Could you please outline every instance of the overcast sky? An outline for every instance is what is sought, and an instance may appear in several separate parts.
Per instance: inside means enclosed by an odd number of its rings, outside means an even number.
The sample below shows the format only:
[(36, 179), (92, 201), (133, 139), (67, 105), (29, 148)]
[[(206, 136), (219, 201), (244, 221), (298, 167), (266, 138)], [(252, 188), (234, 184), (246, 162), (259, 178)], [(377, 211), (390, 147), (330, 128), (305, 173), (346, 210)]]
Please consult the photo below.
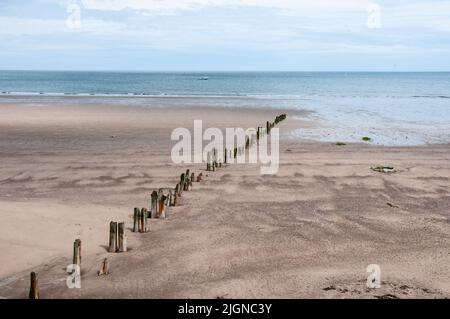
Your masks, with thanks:
[[(385, 1), (345, 0), (136, 0), (26, 0), (20, 1), (0, 0), (0, 69), (77, 70), (232, 70), (399, 71), (450, 71), (450, 1), (410, 0)], [(79, 8), (80, 20), (76, 19)]]

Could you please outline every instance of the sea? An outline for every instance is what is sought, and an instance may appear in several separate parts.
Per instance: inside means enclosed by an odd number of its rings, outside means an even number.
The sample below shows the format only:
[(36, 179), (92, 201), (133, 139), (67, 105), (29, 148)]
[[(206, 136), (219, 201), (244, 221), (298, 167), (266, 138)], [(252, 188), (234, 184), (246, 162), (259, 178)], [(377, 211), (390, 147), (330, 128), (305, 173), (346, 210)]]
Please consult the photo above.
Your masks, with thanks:
[(0, 71), (0, 104), (41, 105), (85, 104), (89, 105), (110, 104), (147, 107), (177, 106), (182, 107), (245, 107), (302, 110), (308, 111), (299, 120), (313, 122), (306, 128), (299, 123), (299, 128), (287, 133), (285, 137), (290, 138), (331, 142), (354, 142), (363, 143), (362, 137), (370, 137), (370, 144), (392, 146), (407, 146), (440, 143), (450, 143), (450, 72), (256, 72), (92, 72), (70, 71)]

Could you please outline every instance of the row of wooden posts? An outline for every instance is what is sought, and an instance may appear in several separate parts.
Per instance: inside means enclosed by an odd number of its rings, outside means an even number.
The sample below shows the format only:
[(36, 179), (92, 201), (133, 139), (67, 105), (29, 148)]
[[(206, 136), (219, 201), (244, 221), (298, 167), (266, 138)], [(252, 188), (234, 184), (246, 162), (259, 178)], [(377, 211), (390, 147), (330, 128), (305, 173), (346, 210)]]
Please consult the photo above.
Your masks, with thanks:
[[(179, 199), (185, 191), (190, 191), (195, 183), (201, 182), (203, 178), (203, 173), (196, 175), (188, 169), (185, 173), (181, 174), (179, 183), (177, 183), (174, 189), (166, 189), (162, 188), (152, 193), (150, 203), (150, 209), (144, 208), (134, 208), (134, 215), (133, 232), (138, 233), (145, 233), (149, 232), (148, 219), (166, 219), (167, 207), (176, 207), (179, 203)], [(207, 154), (207, 171), (215, 171), (228, 163), (230, 158), (236, 158), (242, 155), (262, 138), (270, 133), (271, 129), (287, 118), (286, 113), (276, 117), (275, 122), (267, 122), (265, 127), (258, 127), (255, 133), (246, 137), (245, 145), (241, 145), (231, 150), (224, 149), (222, 157), (219, 157), (219, 151), (215, 149)], [(123, 253), (128, 251), (127, 237), (125, 231), (125, 222), (119, 222), (111, 221), (109, 229), (109, 246), (108, 251), (111, 253)], [(30, 277), (31, 281), (29, 295), (29, 299), (39, 299), (38, 275), (33, 271)], [(81, 239), (76, 239), (73, 245), (73, 264), (81, 268)], [(109, 266), (108, 259), (104, 258), (97, 275), (109, 275)]]
[(286, 113), (276, 117), (274, 122), (267, 121), (265, 127), (258, 127), (255, 131), (255, 133), (246, 136), (245, 145), (240, 145), (231, 150), (224, 148), (222, 156), (219, 156), (219, 151), (215, 148), (211, 151), (207, 153), (207, 171), (215, 171), (217, 169), (222, 167), (222, 160), (224, 164), (228, 164), (230, 158), (234, 158), (235, 159), (245, 154), (245, 151), (251, 148), (254, 144), (259, 143), (260, 139), (269, 134), (274, 127), (278, 124), (283, 121), (287, 118)]

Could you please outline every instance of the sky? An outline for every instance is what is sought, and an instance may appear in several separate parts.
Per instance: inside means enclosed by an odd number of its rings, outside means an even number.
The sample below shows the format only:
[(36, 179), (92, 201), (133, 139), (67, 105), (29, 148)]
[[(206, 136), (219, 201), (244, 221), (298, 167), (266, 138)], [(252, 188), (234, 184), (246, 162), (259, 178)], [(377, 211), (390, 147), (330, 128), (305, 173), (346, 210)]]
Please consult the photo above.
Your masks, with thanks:
[(285, 71), (450, 71), (450, 1), (432, 0), (390, 1), (384, 0), (146, 0), (0, 0), (0, 69), (19, 70), (113, 70), (146, 71), (278, 70)]

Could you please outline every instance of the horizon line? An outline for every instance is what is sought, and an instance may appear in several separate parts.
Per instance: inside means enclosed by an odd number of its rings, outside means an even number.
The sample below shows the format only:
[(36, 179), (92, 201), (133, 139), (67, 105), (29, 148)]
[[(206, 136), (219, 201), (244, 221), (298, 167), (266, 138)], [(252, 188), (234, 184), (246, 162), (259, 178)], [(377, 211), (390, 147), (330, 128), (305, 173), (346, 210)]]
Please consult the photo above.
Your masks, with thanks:
[(110, 69), (35, 69), (0, 69), (0, 72), (106, 72), (129, 73), (203, 73), (234, 72), (248, 72), (246, 73), (266, 72), (305, 73), (376, 73), (450, 73), (450, 70), (437, 71), (433, 70), (241, 70), (237, 69), (233, 70), (232, 69), (222, 70), (219, 69), (215, 70), (175, 70), (138, 70), (116, 69), (118, 70)]

